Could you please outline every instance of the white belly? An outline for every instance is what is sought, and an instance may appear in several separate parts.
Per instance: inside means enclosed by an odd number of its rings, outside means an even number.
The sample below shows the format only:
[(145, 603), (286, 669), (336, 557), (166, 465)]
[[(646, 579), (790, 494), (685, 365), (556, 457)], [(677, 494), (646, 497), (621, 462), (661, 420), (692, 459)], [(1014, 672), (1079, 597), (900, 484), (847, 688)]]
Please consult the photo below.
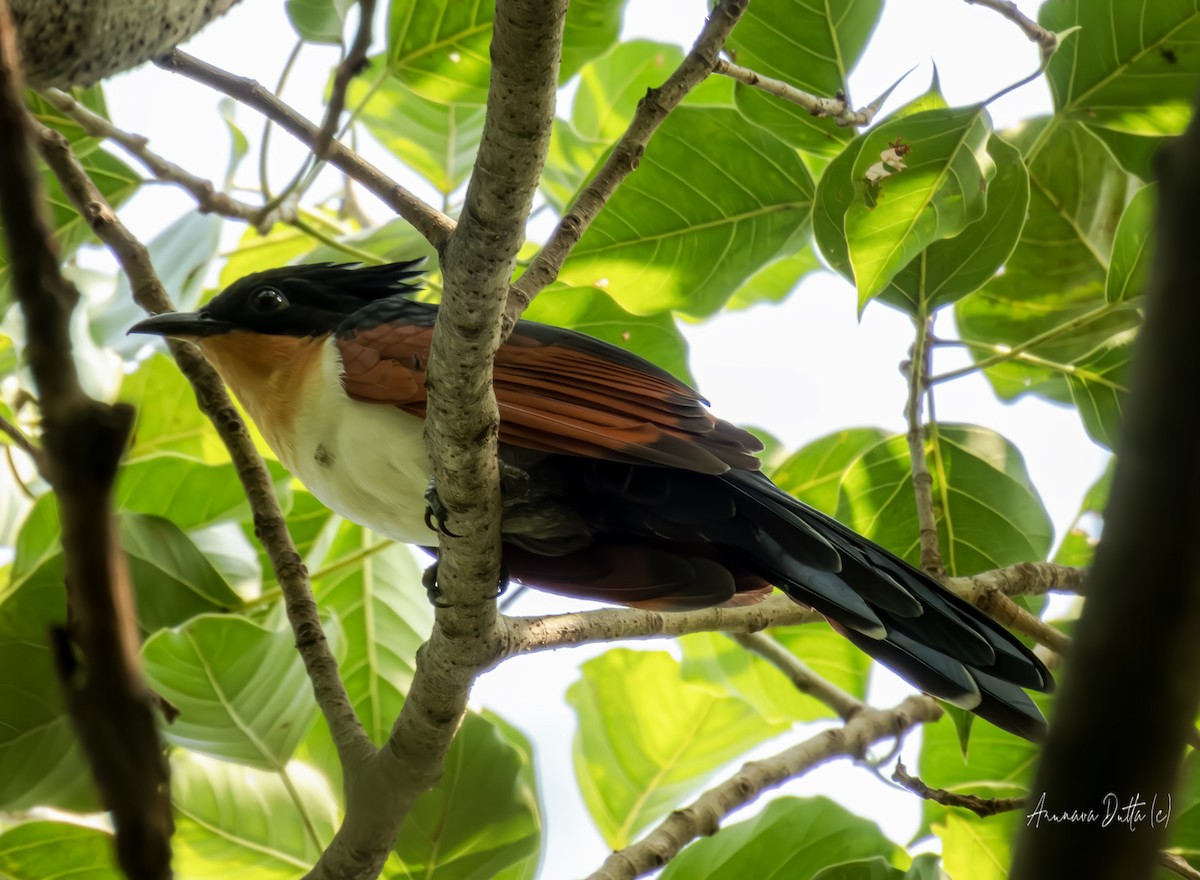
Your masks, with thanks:
[(284, 464), (320, 501), (335, 512), (382, 535), (401, 542), (428, 546), (437, 544), (437, 535), (425, 525), (425, 493), (431, 472), (424, 447), (422, 419), (390, 406), (352, 401), (341, 391), (341, 359), (334, 345), (325, 344), (321, 356), (321, 379), (306, 388), (308, 399), (297, 409), (292, 450), (277, 450)]

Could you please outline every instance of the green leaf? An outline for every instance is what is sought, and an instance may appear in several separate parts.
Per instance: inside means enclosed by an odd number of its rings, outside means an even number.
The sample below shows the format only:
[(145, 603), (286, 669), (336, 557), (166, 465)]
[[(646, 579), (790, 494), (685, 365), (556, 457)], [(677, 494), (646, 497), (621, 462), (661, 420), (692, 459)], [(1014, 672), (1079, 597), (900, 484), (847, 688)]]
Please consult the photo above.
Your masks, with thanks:
[(173, 360), (162, 354), (155, 354), (141, 363), (135, 371), (125, 377), (117, 398), (136, 407), (136, 419), (126, 461), (132, 462), (162, 453), (172, 453), (204, 461), (213, 464), (228, 461), (228, 454), (208, 418), (199, 410), (191, 387)]
[[(114, 499), (116, 509), (169, 518), (179, 528), (189, 530), (203, 527), (221, 521), (245, 518), (248, 514), (248, 502), (233, 464), (210, 465), (174, 454), (161, 454), (131, 462), (120, 471)], [(290, 478), (280, 464), (269, 460), (266, 465), (276, 485), (276, 493), (283, 493)]]
[(1090, 565), (1098, 539), (1111, 484), (1114, 459), (1110, 459), (1105, 471), (1089, 489), (1085, 495), (1079, 511), (1068, 530), (1054, 558), (1055, 563), (1080, 567)]
[(1158, 151), (1167, 139), (1160, 137), (1134, 135), (1110, 129), (1086, 126), (1086, 130), (1103, 143), (1110, 154), (1123, 169), (1147, 182), (1155, 180), (1157, 176), (1154, 166), (1154, 161)]
[(606, 294), (593, 288), (572, 288), (557, 283), (539, 294), (523, 315), (524, 319), (576, 330), (626, 349), (658, 365), (689, 384), (693, 383), (687, 360), (688, 346), (670, 312), (648, 316), (632, 316)]
[(422, 877), (432, 880), (470, 880), (495, 877), (504, 870), (538, 853), (541, 837), (541, 820), (532, 765), (532, 749), (527, 739), (508, 725), (468, 712), (452, 744), (438, 786), (421, 796), (406, 818), (394, 850), (402, 872), (391, 876)]
[[(402, 83), (429, 100), (445, 103), (482, 105), (486, 103), (490, 71), (489, 55), (494, 11), (494, 0), (468, 4), (447, 0), (395, 0), (390, 4), (387, 59), (390, 70)], [(570, 4), (565, 23), (563, 61), (560, 71), (560, 81), (570, 77), (580, 66), (612, 45), (619, 30), (623, 0), (583, 0)]]
[[(849, 0), (836, 4), (811, 4), (798, 0), (758, 0), (748, 7), (728, 42), (739, 64), (820, 97), (833, 98), (839, 90), (848, 95), (848, 74), (859, 58), (882, 12), (883, 0)], [(814, 117), (802, 108), (754, 88), (739, 84), (735, 93), (739, 110), (751, 121), (802, 149), (827, 155), (835, 154), (855, 133), (850, 129), (838, 127), (832, 119)]]
[(311, 869), (338, 827), (337, 809), (328, 787), (313, 770), (294, 762), (287, 767), (287, 775), (260, 771), (216, 760), (184, 750), (173, 750), (171, 757), (171, 785), (177, 825), (172, 840), (176, 875), (194, 880), (218, 880), (232, 876), (252, 877), (256, 880), (297, 880)]
[[(859, 296), (859, 309), (885, 289), (895, 274), (933, 242), (956, 235), (986, 212), (988, 185), (995, 172), (995, 164), (985, 149), (991, 133), (990, 117), (981, 106), (927, 111), (883, 123), (866, 135), (851, 174), (856, 192), (845, 213), (844, 228)], [(909, 148), (902, 156), (904, 169), (888, 166), (882, 161), (896, 143)], [(870, 174), (887, 175), (872, 183)]]
[[(385, 57), (379, 56), (371, 59), (368, 71), (350, 83), (346, 99), (350, 106), (363, 105), (358, 118), (388, 151), (426, 179), (446, 197), (455, 190), (470, 174), (483, 130), (484, 109), (481, 105), (439, 102), (421, 96), (387, 73)], [(369, 85), (378, 81), (378, 87)]]
[[(933, 480), (933, 495), (941, 552), (949, 574), (967, 575), (1016, 563), (1045, 559), (1052, 542), (1053, 528), (1048, 515), (1026, 471), (1021, 453), (1009, 441), (991, 430), (977, 426), (936, 423), (926, 431), (926, 451)], [(919, 563), (919, 542), (907, 437), (899, 434), (866, 451), (844, 474), (836, 517), (860, 533), (915, 564)]]
[(230, 98), (222, 98), (218, 104), (218, 109), (230, 135), (230, 157), (227, 165), (225, 179), (225, 190), (232, 189), (234, 176), (242, 161), (249, 151), (249, 142), (246, 136), (236, 122), (236, 103)]
[(778, 486), (802, 501), (830, 515), (836, 512), (840, 482), (846, 470), (862, 453), (885, 439), (887, 435), (878, 428), (859, 428), (839, 431), (813, 441), (795, 452), (770, 474), (772, 481)]
[[(342, 247), (335, 247), (326, 243), (319, 244), (301, 262), (309, 263), (326, 261), (337, 262), (360, 261), (377, 263), (435, 257), (435, 250), (408, 222), (398, 218), (377, 227), (350, 234), (339, 234), (334, 237)], [(436, 264), (429, 266), (430, 277), (436, 272)]]
[(1019, 151), (994, 134), (988, 141), (988, 152), (996, 164), (996, 174), (988, 188), (988, 207), (983, 217), (967, 226), (959, 235), (933, 243), (899, 272), (880, 295), (879, 299), (912, 315), (928, 314), (980, 288), (995, 276), (1011, 254), (1019, 239), (1029, 205), (1029, 178)]
[(1089, 436), (1098, 443), (1110, 449), (1114, 449), (1119, 436), (1123, 409), (1128, 392), (1128, 377), (1137, 331), (1129, 330), (1111, 338), (1072, 364), (1068, 376), (1072, 398), (1079, 412)]
[(172, 521), (159, 517), (125, 513), (119, 519), (120, 539), (127, 558), (134, 587), (138, 625), (146, 634), (179, 624), (204, 613), (225, 612), (242, 606), (241, 600), (191, 540)]
[(887, 860), (878, 856), (872, 858), (849, 861), (827, 867), (821, 870), (813, 876), (813, 880), (904, 880), (905, 872), (889, 864)]
[(902, 848), (886, 838), (874, 823), (854, 815), (838, 804), (824, 797), (804, 798), (785, 797), (774, 800), (759, 814), (753, 818), (724, 827), (720, 834), (697, 841), (671, 861), (661, 876), (662, 880), (744, 880), (748, 878), (786, 878), (790, 880), (809, 880), (818, 876), (829, 879), (822, 871), (830, 866), (876, 856), (895, 862), (904, 859)]
[(764, 303), (780, 303), (792, 293), (806, 276), (823, 268), (814, 249), (805, 243), (797, 250), (791, 252), (786, 244), (782, 249), (782, 255), (766, 265), (743, 283), (725, 304), (724, 311), (736, 311)]
[[(1116, 334), (1141, 323), (1137, 311), (1121, 303), (1106, 303), (1105, 290), (1114, 231), (1126, 203), (1127, 177), (1100, 143), (1077, 124), (1041, 119), (1024, 127), (1009, 139), (1026, 152), (1042, 143), (1029, 167), (1031, 190), (1029, 215), (1017, 247), (1005, 265), (1005, 272), (956, 304), (956, 322), (963, 339), (981, 346), (972, 353), (978, 359), (1030, 345), (1028, 353), (1051, 363), (1069, 364)], [(1065, 373), (1021, 357), (1009, 356), (985, 370), (985, 374), (1003, 400), (1031, 392), (1063, 403), (1071, 400)]]
[(348, 11), (355, 0), (287, 0), (286, 9), (289, 20), (300, 38), (308, 42), (334, 44), (341, 44), (343, 31)]
[(7, 880), (45, 880), (49, 878), (78, 877), (90, 880), (121, 880), (125, 876), (114, 864), (114, 845), (112, 835), (99, 830), (63, 822), (33, 821), (16, 826), (0, 835), (0, 876)]
[[(636, 314), (653, 314), (676, 309), (701, 317), (718, 309), (737, 286), (777, 255), (782, 245), (807, 222), (814, 189), (809, 173), (793, 150), (764, 131), (747, 126), (734, 110), (681, 107), (668, 117), (649, 146), (637, 172), (621, 186), (566, 261), (559, 278), (570, 285), (601, 287), (627, 310)], [(730, 157), (737, 157), (735, 173)]]
[[(27, 89), (25, 93), (26, 107), (38, 122), (63, 134), (67, 138), (75, 152), (91, 152), (101, 140), (86, 133), (78, 121), (73, 117), (67, 115), (56, 108), (37, 92)], [(74, 100), (85, 108), (105, 119), (110, 119), (102, 85), (98, 83), (89, 87), (73, 87), (66, 90)]]
[[(277, 224), (264, 237), (249, 225), (220, 272), (218, 288), (224, 288), (248, 274), (294, 263), (317, 246), (318, 242), (291, 225)], [(326, 230), (335, 233), (339, 230)]]
[(581, 665), (582, 678), (570, 687), (567, 697), (579, 720), (574, 749), (576, 775), (589, 811), (604, 838), (615, 850), (626, 846), (637, 834), (701, 788), (722, 766), (786, 728), (785, 724), (769, 722), (741, 700), (715, 695), (711, 688), (682, 682), (678, 663), (665, 653), (614, 649)]
[[(326, 553), (308, 556), (315, 596), (323, 610), (336, 616), (345, 635), (346, 650), (339, 669), (353, 705), (369, 737), (382, 747), (401, 708), (414, 672), (416, 652), (432, 628), (432, 610), (420, 585), (420, 574), (409, 548), (383, 539), (348, 521), (330, 520), (336, 534)], [(304, 755), (325, 773), (335, 790), (341, 792), (341, 771), (324, 718), (316, 722), (304, 743)]]
[(932, 828), (942, 841), (943, 866), (950, 876), (968, 878), (972, 880), (1007, 880), (1012, 862), (1013, 843), (1024, 816), (1021, 812), (1004, 813), (984, 819), (964, 810), (946, 810), (943, 820)]
[[(724, 693), (744, 700), (771, 722), (808, 721), (836, 716), (827, 705), (801, 692), (780, 670), (726, 636), (718, 633), (698, 633), (681, 637), (678, 642), (683, 652), (683, 675), (689, 682), (717, 684)], [(871, 659), (828, 627), (809, 625), (772, 630), (769, 635), (818, 674), (859, 698), (865, 698)]]
[(143, 646), (144, 669), (149, 686), (180, 709), (180, 716), (164, 730), (164, 737), (172, 744), (259, 769), (281, 771), (317, 713), (302, 660), (296, 651), (292, 631), (270, 632), (247, 620), (232, 616), (201, 616), (193, 619), (179, 629), (156, 632)]
[(1081, 30), (1064, 43), (1051, 60), (1046, 73), (1057, 113), (1068, 119), (1085, 121), (1092, 125), (1140, 135), (1170, 135), (1182, 132), (1190, 116), (1200, 58), (1194, 47), (1200, 40), (1200, 9), (1190, 0), (1064, 0), (1042, 6), (1039, 19), (1043, 26), (1057, 33), (1077, 25)]
[(1194, 865), (1200, 857), (1200, 758), (1195, 751), (1189, 751), (1183, 762), (1180, 789), (1175, 795), (1168, 837), (1169, 849), (1178, 851)]
[(1122, 214), (1114, 239), (1109, 273), (1106, 285), (1106, 297), (1109, 302), (1119, 302), (1136, 297), (1144, 293), (1153, 249), (1153, 228), (1156, 200), (1156, 187), (1152, 185), (1141, 188), (1132, 198)]

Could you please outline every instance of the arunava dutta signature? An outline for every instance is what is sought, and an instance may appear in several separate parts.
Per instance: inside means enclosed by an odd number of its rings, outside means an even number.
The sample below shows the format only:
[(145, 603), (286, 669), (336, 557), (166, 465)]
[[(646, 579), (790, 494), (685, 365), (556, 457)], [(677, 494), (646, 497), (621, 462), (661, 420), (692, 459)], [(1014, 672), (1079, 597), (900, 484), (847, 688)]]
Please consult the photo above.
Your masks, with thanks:
[(1052, 810), (1046, 808), (1046, 793), (1041, 793), (1035, 809), (1027, 815), (1027, 826), (1040, 827), (1042, 822), (1051, 823), (1095, 824), (1101, 827), (1120, 827), (1133, 831), (1143, 826), (1151, 828), (1170, 822), (1171, 797), (1168, 793), (1165, 798), (1165, 806), (1159, 802), (1158, 795), (1153, 795), (1148, 802), (1138, 793), (1124, 802), (1114, 793), (1109, 793), (1104, 796), (1099, 808)]

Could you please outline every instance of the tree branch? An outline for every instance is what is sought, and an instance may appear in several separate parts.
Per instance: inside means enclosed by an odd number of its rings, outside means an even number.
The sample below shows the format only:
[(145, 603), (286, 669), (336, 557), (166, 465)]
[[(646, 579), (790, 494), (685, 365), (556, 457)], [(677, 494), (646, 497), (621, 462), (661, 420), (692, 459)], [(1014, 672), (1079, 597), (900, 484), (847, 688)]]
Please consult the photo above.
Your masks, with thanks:
[[(301, 116), (253, 79), (236, 76), (177, 50), (155, 61), (157, 66), (203, 83), (262, 113), (310, 148), (315, 147), (320, 133), (315, 125)], [(372, 193), (409, 223), (440, 252), (455, 227), (454, 221), (420, 199), (336, 140), (330, 143), (327, 160)]]
[(818, 675), (793, 654), (776, 641), (761, 633), (733, 634), (729, 637), (743, 647), (761, 657), (781, 671), (799, 691), (813, 697), (831, 708), (844, 720), (848, 720), (867, 707), (865, 703)]
[(368, 53), (372, 40), (372, 31), (376, 2), (372, 0), (359, 0), (359, 22), (355, 38), (349, 51), (336, 70), (324, 121), (312, 150), (318, 160), (324, 161), (336, 133), (339, 120), (344, 109), (347, 90), (351, 81), (365, 69), (368, 63)]
[(970, 810), (980, 817), (985, 818), (1004, 812), (1010, 812), (1024, 808), (1029, 800), (1025, 797), (993, 798), (983, 798), (976, 795), (955, 793), (942, 789), (931, 788), (919, 778), (909, 775), (903, 763), (898, 761), (891, 778), (909, 791), (926, 800), (930, 800), (944, 806)]
[(1021, 595), (1041, 595), (1052, 590), (1082, 594), (1087, 569), (1048, 562), (1023, 563), (970, 576), (944, 578), (942, 582), (962, 598), (975, 604), (984, 592), (995, 591), (1009, 597)]
[(491, 46), (492, 70), (483, 134), (459, 223), (441, 248), (444, 291), (433, 337), (426, 382), (429, 402), (425, 427), (426, 443), (440, 497), (450, 512), (457, 538), (441, 537), (436, 583), (449, 605), (437, 611), (432, 636), (419, 653), (414, 678), (388, 741), (366, 771), (347, 781), (347, 817), (310, 877), (375, 877), (415, 799), (439, 780), (447, 751), (462, 719), (474, 678), (500, 656), (501, 641), (495, 598), (500, 562), (500, 498), (497, 462), (498, 412), (491, 384), (492, 361), (499, 342), (500, 316), (549, 144), (567, 0), (500, 0), (496, 5)]
[(42, 450), (37, 446), (15, 425), (0, 416), (0, 430), (9, 437), (13, 444), (31, 458), (40, 473), (43, 469)]
[(916, 726), (939, 719), (943, 711), (931, 697), (911, 696), (889, 711), (866, 707), (842, 727), (825, 731), (770, 758), (745, 764), (736, 774), (703, 794), (688, 806), (674, 812), (642, 840), (609, 856), (600, 868), (587, 880), (631, 880), (663, 867), (694, 839), (716, 833), (724, 819), (734, 810), (757, 799), (761, 794), (830, 760), (841, 757), (863, 757), (870, 745), (880, 740), (897, 737)]
[[(1200, 667), (1200, 555), (1195, 549), (1200, 526), (1200, 463), (1194, 440), (1200, 433), (1200, 409), (1179, 404), (1178, 381), (1194, 364), (1195, 327), (1200, 326), (1200, 301), (1194, 296), (1196, 257), (1193, 217), (1200, 194), (1200, 169), (1193, 158), (1200, 152), (1200, 116), (1194, 115), (1186, 133), (1159, 151), (1157, 245), (1146, 293), (1146, 318), (1134, 353), (1129, 403), (1124, 418), (1104, 528), (1087, 585), (1088, 599), (1078, 624), (1033, 790), (1047, 792), (1048, 809), (1069, 809), (1100, 803), (1105, 793), (1157, 795), (1161, 802), (1177, 783), (1179, 759), (1200, 705), (1200, 681), (1193, 672)], [(1137, 833), (1114, 835), (1094, 824), (1055, 823), (1021, 831), (1011, 876), (1020, 880), (1069, 876), (1127, 880), (1151, 876), (1166, 829), (1160, 822), (1138, 827)], [(1097, 731), (1121, 729), (1121, 749), (1116, 753)]]
[[(229, 398), (221, 380), (194, 345), (171, 340), (168, 347), (196, 393), (199, 408), (209, 417), (229, 452), (253, 512), (256, 535), (264, 547), (284, 596), (286, 611), (296, 637), (297, 646), (314, 688), (314, 696), (329, 726), (341, 762), (348, 767), (362, 762), (375, 751), (352, 708), (323, 631), (306, 571), (290, 537), (269, 474), (239, 414)], [(39, 151), (90, 228), (113, 252), (128, 277), (135, 302), (150, 313), (172, 311), (172, 305), (153, 268), (146, 248), (125, 228), (72, 153), (64, 136), (38, 125), (37, 140)]]
[(114, 141), (139, 162), (157, 179), (179, 185), (193, 196), (201, 213), (211, 213), (248, 222), (261, 231), (268, 230), (275, 222), (287, 222), (295, 218), (295, 205), (278, 206), (273, 209), (240, 201), (216, 189), (211, 181), (194, 175), (150, 150), (147, 138), (119, 129), (106, 119), (80, 104), (67, 93), (53, 88), (41, 93), (43, 98), (58, 110), (73, 119), (89, 135)]
[(932, 334), (932, 318), (921, 313), (915, 321), (916, 335), (909, 365), (909, 393), (905, 412), (908, 426), (907, 439), (910, 455), (921, 551), (921, 568), (938, 578), (945, 574), (945, 567), (940, 553), (938, 533), (932, 493), (932, 476), (929, 470), (925, 449), (925, 431), (922, 402), (929, 389), (930, 357), (929, 340)]
[(535, 296), (556, 278), (566, 258), (619, 185), (638, 165), (647, 144), (659, 126), (688, 93), (708, 76), (718, 61), (718, 54), (747, 6), (750, 0), (722, 0), (711, 13), (688, 55), (661, 87), (649, 90), (639, 103), (632, 121), (597, 174), (583, 190), (524, 274), (510, 288), (504, 314), (502, 332), (506, 338), (516, 321)]
[(138, 666), (138, 640), (130, 579), (112, 511), (112, 487), (134, 414), (128, 406), (109, 406), (90, 399), (81, 389), (72, 356), (70, 320), (80, 294), (63, 276), (43, 209), (40, 180), (28, 146), (33, 123), (24, 108), (17, 38), (7, 3), (0, 0), (0, 213), (7, 240), (13, 287), (26, 321), (26, 352), (39, 394), (44, 423), (42, 461), (57, 498), (66, 571), (68, 633), (62, 626), (52, 631), (52, 647), (66, 705), (115, 828), (118, 863), (131, 880), (162, 880), (170, 877), (172, 819), (167, 774), (150, 694)]
[(869, 125), (881, 107), (890, 90), (869, 105), (853, 111), (840, 89), (836, 98), (825, 98), (813, 95), (787, 83), (761, 74), (720, 57), (713, 68), (713, 73), (723, 75), (798, 105), (814, 116), (832, 118), (839, 127), (852, 127)]
[(1058, 44), (1057, 36), (1052, 32), (1045, 30), (1035, 21), (1024, 15), (1013, 0), (964, 0), (970, 5), (979, 5), (992, 9), (1018, 26), (1030, 41), (1039, 44), (1043, 65), (1054, 53)]

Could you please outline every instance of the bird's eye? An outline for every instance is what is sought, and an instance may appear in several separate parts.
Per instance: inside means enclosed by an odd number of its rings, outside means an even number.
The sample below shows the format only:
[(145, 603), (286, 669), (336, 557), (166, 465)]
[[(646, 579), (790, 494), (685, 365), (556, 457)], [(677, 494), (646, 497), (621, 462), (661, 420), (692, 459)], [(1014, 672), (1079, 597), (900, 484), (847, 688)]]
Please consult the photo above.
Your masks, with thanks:
[(250, 306), (255, 312), (268, 313), (280, 310), (288, 304), (287, 300), (281, 292), (274, 288), (266, 287), (257, 290), (251, 295)]

